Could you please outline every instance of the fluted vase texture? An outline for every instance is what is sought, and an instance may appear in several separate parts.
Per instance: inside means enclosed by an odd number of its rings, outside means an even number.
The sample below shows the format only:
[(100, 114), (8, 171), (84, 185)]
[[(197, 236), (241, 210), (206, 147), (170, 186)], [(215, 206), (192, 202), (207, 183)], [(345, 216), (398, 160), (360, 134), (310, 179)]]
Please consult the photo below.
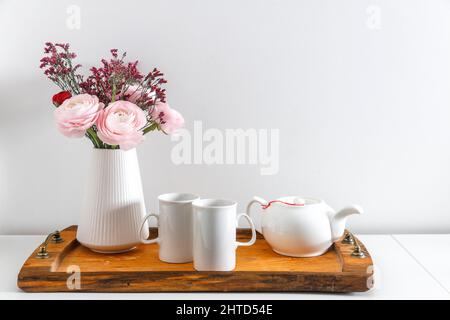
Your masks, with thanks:
[[(102, 253), (116, 253), (123, 252), (133, 249), (140, 241), (139, 231), (141, 222), (146, 213), (139, 167), (137, 156), (135, 149), (127, 150), (93, 149), (92, 157), (88, 174), (84, 201), (78, 226), (77, 239), (80, 243), (94, 251)], [(148, 228), (144, 229), (148, 232)]]

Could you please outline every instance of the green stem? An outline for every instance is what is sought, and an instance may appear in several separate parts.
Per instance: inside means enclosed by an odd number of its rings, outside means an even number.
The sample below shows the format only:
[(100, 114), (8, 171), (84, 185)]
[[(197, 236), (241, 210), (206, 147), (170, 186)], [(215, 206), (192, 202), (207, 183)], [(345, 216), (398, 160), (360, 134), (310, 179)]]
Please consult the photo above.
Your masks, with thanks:
[(103, 146), (104, 146), (102, 142), (98, 137), (94, 129), (93, 128), (89, 128), (87, 131), (87, 133), (90, 137), (93, 143), (96, 148), (103, 148)]
[(116, 84), (114, 80), (113, 79), (112, 89), (112, 93), (111, 102), (115, 102), (116, 92)]
[(90, 133), (86, 132), (85, 135), (93, 144), (96, 149), (98, 147), (95, 140)]

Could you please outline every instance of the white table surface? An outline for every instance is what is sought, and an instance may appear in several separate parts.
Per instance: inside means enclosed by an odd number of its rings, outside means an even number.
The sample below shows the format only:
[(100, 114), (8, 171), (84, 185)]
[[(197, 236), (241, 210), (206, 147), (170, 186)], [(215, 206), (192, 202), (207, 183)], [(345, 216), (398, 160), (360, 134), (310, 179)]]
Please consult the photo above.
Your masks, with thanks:
[(450, 235), (358, 235), (371, 253), (375, 266), (375, 288), (366, 293), (344, 294), (286, 293), (155, 293), (136, 294), (124, 293), (25, 293), (16, 287), (17, 275), (23, 263), (44, 238), (44, 236), (0, 236), (0, 299), (196, 299), (265, 299), (269, 300), (284, 299), (450, 299)]

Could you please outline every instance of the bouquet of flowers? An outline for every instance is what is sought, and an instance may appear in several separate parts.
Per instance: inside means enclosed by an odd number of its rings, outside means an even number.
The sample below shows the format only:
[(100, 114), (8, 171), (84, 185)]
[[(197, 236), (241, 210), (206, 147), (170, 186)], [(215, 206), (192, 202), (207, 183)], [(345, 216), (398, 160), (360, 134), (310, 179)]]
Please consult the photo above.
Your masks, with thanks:
[(91, 74), (85, 77), (77, 72), (82, 65), (73, 63), (77, 55), (70, 51), (69, 44), (47, 42), (44, 49), (45, 55), (40, 61), (40, 68), (44, 70), (44, 74), (58, 86), (62, 91), (54, 95), (52, 100), (55, 107), (54, 116), (58, 130), (67, 137), (86, 137), (91, 140), (95, 148), (106, 149), (121, 149), (128, 150), (137, 146), (148, 132), (157, 130), (169, 134), (183, 126), (184, 120), (180, 113), (170, 107), (166, 102), (166, 92), (161, 86), (167, 82), (160, 71), (155, 68), (147, 74), (143, 74), (137, 69), (138, 61), (130, 62), (125, 62), (126, 52), (119, 56), (118, 49), (111, 49), (111, 60), (101, 59), (101, 67), (91, 67)]

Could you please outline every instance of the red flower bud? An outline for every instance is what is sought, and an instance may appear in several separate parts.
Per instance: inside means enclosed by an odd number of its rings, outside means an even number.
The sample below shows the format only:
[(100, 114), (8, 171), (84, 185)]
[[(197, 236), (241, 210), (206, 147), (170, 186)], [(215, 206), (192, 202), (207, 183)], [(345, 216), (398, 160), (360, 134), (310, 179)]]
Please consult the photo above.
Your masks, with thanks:
[(52, 101), (55, 106), (55, 107), (59, 107), (65, 100), (71, 98), (72, 96), (70, 92), (68, 91), (63, 91), (56, 94), (52, 97)]

